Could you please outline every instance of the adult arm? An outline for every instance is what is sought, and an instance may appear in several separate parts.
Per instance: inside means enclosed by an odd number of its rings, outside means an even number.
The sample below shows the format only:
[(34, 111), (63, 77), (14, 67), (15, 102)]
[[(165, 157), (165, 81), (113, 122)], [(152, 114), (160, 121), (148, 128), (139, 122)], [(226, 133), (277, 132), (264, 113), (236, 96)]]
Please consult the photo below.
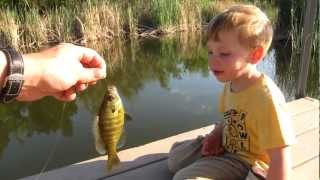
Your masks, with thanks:
[[(78, 46), (71, 44), (64, 43), (54, 47), (37, 53), (27, 54), (23, 54), (25, 72), (24, 73), (24, 82), (20, 94), (16, 99), (20, 101), (34, 101), (46, 96), (52, 96), (59, 100), (66, 101), (73, 101), (76, 97), (76, 92), (85, 90), (87, 88), (87, 84), (94, 84), (98, 80), (106, 77), (106, 65), (104, 60), (97, 52), (92, 49)], [(3, 86), (3, 80), (6, 76), (7, 66), (5, 57), (2, 51), (0, 53), (0, 82)]]
[(3, 83), (5, 76), (6, 78), (7, 70), (7, 63), (5, 55), (1, 50), (0, 52), (0, 87), (3, 87)]

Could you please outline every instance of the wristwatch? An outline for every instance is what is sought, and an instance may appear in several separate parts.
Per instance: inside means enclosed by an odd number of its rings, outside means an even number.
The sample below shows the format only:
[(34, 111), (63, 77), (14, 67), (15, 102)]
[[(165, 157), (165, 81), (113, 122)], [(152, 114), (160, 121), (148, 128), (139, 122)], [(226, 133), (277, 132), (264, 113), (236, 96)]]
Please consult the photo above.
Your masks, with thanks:
[(19, 94), (21, 90), (24, 81), (23, 77), (24, 73), (24, 64), (23, 59), (21, 54), (14, 49), (12, 48), (2, 48), (4, 49), (0, 49), (5, 55), (6, 57), (8, 70), (7, 71), (7, 76), (4, 78), (3, 87), (1, 87), (0, 96), (0, 103), (8, 103), (13, 101)]

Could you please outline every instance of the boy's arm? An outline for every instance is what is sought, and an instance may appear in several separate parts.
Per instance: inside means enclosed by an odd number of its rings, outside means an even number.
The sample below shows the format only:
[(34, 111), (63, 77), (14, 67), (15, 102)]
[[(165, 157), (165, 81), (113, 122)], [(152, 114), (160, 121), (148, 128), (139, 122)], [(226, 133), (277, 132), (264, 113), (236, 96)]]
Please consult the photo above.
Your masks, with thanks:
[(288, 180), (290, 179), (290, 175), (292, 171), (291, 153), (289, 145), (285, 147), (276, 148), (268, 150), (268, 153), (271, 160), (269, 169), (268, 171), (267, 180)]

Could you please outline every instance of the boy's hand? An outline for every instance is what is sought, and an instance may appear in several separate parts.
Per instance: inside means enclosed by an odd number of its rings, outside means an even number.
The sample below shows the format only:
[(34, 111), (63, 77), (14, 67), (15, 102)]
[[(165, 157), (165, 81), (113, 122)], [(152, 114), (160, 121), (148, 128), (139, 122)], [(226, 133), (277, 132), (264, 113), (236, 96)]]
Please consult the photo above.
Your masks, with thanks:
[(217, 126), (210, 134), (206, 135), (202, 142), (202, 147), (201, 152), (203, 156), (210, 156), (222, 154), (224, 151), (223, 147), (222, 146), (222, 127), (221, 125), (217, 125)]

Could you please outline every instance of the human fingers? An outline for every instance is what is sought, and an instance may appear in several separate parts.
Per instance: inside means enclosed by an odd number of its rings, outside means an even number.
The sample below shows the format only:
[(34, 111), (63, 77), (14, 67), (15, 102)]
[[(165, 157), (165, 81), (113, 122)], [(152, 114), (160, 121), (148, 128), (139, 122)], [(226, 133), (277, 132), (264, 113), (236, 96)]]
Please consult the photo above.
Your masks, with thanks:
[(72, 101), (76, 99), (76, 93), (73, 87), (65, 91), (53, 94), (52, 96), (54, 96), (57, 100), (64, 101), (68, 101), (66, 102)]
[(224, 153), (224, 148), (220, 147), (217, 151), (216, 154), (218, 155)]
[[(85, 68), (97, 68), (101, 70), (104, 74), (106, 74), (106, 63), (104, 59), (94, 50), (89, 48), (81, 47), (78, 46), (79, 50), (81, 53), (79, 59), (82, 64)], [(104, 75), (105, 78), (106, 75)]]
[(201, 151), (202, 156), (208, 156), (209, 152), (204, 148), (202, 148)]
[(205, 156), (209, 155), (208, 146), (208, 144), (206, 140), (205, 143), (204, 141), (201, 149), (201, 153), (204, 157)]
[(218, 155), (223, 153), (224, 151), (225, 150), (221, 147), (219, 148), (213, 148), (209, 150), (211, 151), (207, 153), (210, 155)]
[(76, 93), (72, 93), (74, 94), (71, 94), (67, 96), (66, 95), (60, 94), (53, 95), (53, 97), (60, 101), (64, 101), (68, 102), (72, 101), (76, 99)]
[(217, 155), (217, 151), (218, 153), (217, 149), (209, 149), (211, 150), (207, 153), (210, 155)]
[(75, 100), (77, 95), (75, 94), (77, 93), (71, 93), (73, 94), (65, 95), (63, 97), (63, 101), (68, 101), (66, 102), (74, 101)]
[(98, 82), (95, 81), (93, 82), (89, 82), (88, 85), (94, 85)]
[(87, 68), (89, 69), (84, 68), (82, 69), (81, 69), (80, 73), (78, 78), (79, 78), (78, 82), (81, 83), (87, 83), (91, 84), (94, 83), (99, 80), (105, 78), (105, 73), (100, 70), (101, 69), (95, 68)]
[(85, 90), (86, 88), (87, 90), (88, 84), (89, 83), (80, 83), (78, 82), (75, 86), (76, 91), (75, 89), (76, 92), (81, 92)]

